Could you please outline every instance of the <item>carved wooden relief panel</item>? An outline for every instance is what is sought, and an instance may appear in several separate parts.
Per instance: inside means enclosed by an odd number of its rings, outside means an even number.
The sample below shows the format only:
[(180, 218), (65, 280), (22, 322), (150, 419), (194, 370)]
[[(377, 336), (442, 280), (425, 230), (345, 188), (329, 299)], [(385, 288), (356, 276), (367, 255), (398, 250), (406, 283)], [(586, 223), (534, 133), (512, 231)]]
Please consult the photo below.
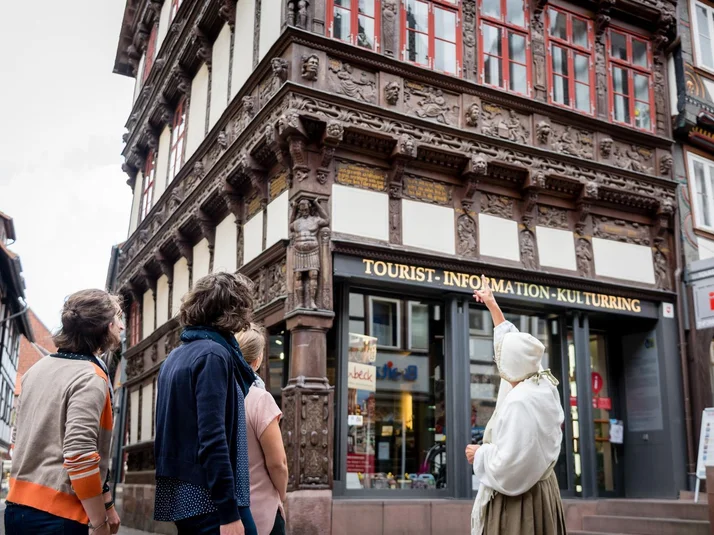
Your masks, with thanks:
[(405, 80), (403, 97), (405, 109), (407, 113), (422, 119), (428, 119), (442, 124), (454, 126), (458, 125), (459, 105), (459, 99), (458, 95), (446, 92), (441, 89), (428, 85)]
[(509, 109), (487, 102), (481, 102), (481, 132), (486, 135), (497, 137), (511, 141), (524, 144), (530, 144), (530, 129), (529, 125), (530, 121), (528, 117), (513, 110)]
[(377, 100), (377, 81), (376, 74), (353, 66), (350, 64), (336, 59), (330, 58), (328, 61), (328, 74), (327, 78), (329, 90), (352, 99), (372, 104), (376, 104)]

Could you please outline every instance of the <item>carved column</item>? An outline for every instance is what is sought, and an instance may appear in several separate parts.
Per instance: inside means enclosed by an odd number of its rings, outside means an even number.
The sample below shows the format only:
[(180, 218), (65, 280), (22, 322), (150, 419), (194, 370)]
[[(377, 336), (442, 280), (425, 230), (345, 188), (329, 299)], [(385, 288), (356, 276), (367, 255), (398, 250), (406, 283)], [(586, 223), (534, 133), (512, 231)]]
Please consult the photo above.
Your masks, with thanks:
[[(153, 310), (154, 324), (151, 331), (156, 330), (157, 326), (157, 280), (153, 273), (149, 270), (147, 266), (143, 266), (141, 270), (141, 277), (145, 282), (148, 289), (152, 291), (153, 301)], [(143, 334), (148, 335), (148, 332)]]
[(578, 272), (581, 277), (590, 278), (594, 277), (594, 255), (592, 245), (592, 224), (591, 211), (592, 203), (598, 198), (599, 192), (597, 182), (590, 181), (585, 184), (581, 193), (576, 203), (576, 213), (577, 217), (575, 225), (576, 241), (576, 261)]
[(178, 231), (174, 234), (174, 241), (181, 254), (187, 261), (189, 289), (193, 287), (193, 247), (188, 239)]
[(286, 261), (286, 282), (288, 296), (286, 302), (287, 327), (291, 334), (291, 360), (289, 385), (283, 390), (283, 404), (284, 420), (282, 431), (288, 457), (290, 478), (288, 487), (290, 491), (328, 489), (332, 487), (332, 453), (334, 406), (334, 392), (326, 377), (326, 334), (333, 324), (331, 237), (328, 214), (324, 207), (326, 199), (300, 191), (291, 201), (290, 240)]
[(457, 254), (461, 256), (476, 258), (478, 251), (477, 224), (473, 210), (474, 198), (477, 192), (477, 187), (481, 178), (487, 175), (488, 171), (488, 162), (485, 155), (477, 153), (473, 153), (462, 173), (462, 177), (464, 181), (464, 190), (461, 202), (462, 212), (456, 219), (456, 228), (458, 240), (457, 245)]
[(608, 82), (606, 60), (606, 31), (610, 23), (611, 18), (610, 13), (615, 4), (615, 0), (599, 0), (596, 18), (595, 63), (596, 81), (597, 101), (596, 99), (597, 113), (598, 117), (605, 120), (610, 120), (609, 114), (610, 110), (608, 99)]
[(534, 225), (536, 218), (536, 213), (539, 194), (540, 190), (545, 187), (545, 176), (541, 169), (532, 169), (526, 182), (523, 192), (523, 200), (521, 204), (521, 221), (519, 237), (520, 245), (520, 254), (523, 265), (528, 271), (533, 271), (538, 269), (539, 265)]
[(234, 215), (237, 233), (236, 234), (237, 245), (236, 266), (237, 269), (241, 267), (243, 263), (243, 226), (245, 219), (245, 204), (243, 196), (239, 194), (233, 186), (224, 181), (224, 186), (222, 191), (229, 210)]
[(536, 99), (544, 102), (547, 100), (546, 63), (546, 56), (543, 15), (544, 2), (539, 0), (536, 4), (533, 17), (531, 23), (531, 45), (533, 69), (533, 81)]
[(397, 0), (383, 0), (382, 7), (382, 50), (386, 56), (398, 57), (399, 48), (397, 26), (397, 13), (398, 5)]
[(417, 154), (417, 148), (416, 143), (413, 137), (407, 134), (403, 134), (399, 139), (392, 153), (391, 161), (392, 167), (389, 173), (388, 178), (389, 210), (389, 237), (390, 243), (397, 244), (402, 244), (402, 217), (401, 213), (403, 186), (403, 176), (405, 168), (408, 163), (416, 158)]
[[(173, 313), (172, 309), (173, 293), (173, 287), (174, 263), (160, 252), (158, 252), (156, 256), (162, 274), (167, 275), (169, 292), (168, 295), (168, 317), (171, 318)], [(158, 305), (155, 292), (155, 299)]]
[(198, 220), (202, 235), (208, 242), (209, 256), (209, 273), (213, 272), (215, 244), (216, 225), (211, 216), (203, 210), (199, 210)]

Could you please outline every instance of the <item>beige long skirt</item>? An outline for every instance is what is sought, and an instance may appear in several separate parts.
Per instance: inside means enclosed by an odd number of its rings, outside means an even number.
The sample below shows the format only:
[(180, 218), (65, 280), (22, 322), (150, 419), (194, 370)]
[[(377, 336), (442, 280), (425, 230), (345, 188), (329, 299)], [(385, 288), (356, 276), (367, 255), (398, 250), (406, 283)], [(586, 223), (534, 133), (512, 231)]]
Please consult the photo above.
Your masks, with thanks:
[(566, 535), (566, 529), (565, 520), (558, 482), (556, 477), (554, 473), (548, 478), (539, 482), (527, 492), (518, 496), (511, 497), (496, 493), (487, 506), (484, 522), (484, 535)]

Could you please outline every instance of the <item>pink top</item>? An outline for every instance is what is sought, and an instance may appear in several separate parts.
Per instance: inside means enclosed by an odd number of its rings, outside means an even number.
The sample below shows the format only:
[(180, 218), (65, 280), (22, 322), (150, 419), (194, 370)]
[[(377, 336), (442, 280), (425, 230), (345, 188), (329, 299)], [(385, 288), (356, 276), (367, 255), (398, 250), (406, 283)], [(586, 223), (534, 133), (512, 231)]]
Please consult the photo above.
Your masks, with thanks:
[(281, 512), (281, 516), (285, 517), (278, 491), (270, 478), (262, 448), (260, 444), (260, 438), (269, 425), (277, 418), (281, 416), (282, 412), (269, 392), (252, 385), (246, 398), (246, 418), (248, 425), (248, 453), (250, 469), (250, 491), (251, 513), (255, 522), (258, 535), (269, 535), (274, 525), (278, 508)]

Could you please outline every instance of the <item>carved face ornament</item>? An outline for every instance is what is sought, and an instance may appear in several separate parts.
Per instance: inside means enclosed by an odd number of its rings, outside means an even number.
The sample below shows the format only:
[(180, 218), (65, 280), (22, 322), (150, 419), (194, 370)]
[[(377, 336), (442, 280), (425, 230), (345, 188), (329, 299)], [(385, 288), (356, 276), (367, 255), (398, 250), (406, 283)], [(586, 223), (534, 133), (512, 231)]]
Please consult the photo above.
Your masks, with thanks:
[(548, 122), (544, 121), (540, 121), (536, 126), (536, 134), (540, 143), (545, 144), (549, 143), (550, 137), (552, 131), (551, 126)]
[(303, 199), (298, 204), (298, 212), (300, 217), (306, 218), (310, 216), (310, 206), (308, 201)]
[(385, 100), (391, 105), (396, 105), (399, 99), (400, 87), (396, 81), (393, 81), (385, 86)]
[(612, 149), (613, 141), (611, 138), (606, 138), (601, 141), (600, 147), (601, 155), (605, 158), (609, 158), (612, 153)]
[(478, 103), (474, 102), (468, 107), (466, 114), (466, 121), (467, 125), (473, 127), (477, 126), (480, 118), (480, 107)]

